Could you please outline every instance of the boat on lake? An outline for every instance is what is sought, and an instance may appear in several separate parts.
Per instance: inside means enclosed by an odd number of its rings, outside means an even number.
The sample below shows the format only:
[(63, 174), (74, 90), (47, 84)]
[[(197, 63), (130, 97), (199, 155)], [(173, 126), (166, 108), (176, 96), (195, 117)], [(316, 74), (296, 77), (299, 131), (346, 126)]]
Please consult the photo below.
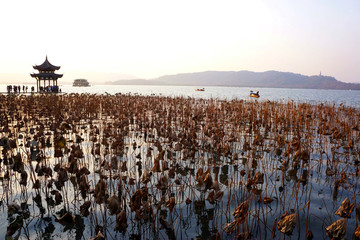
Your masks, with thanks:
[(251, 90), (250, 93), (250, 97), (259, 98), (260, 97), (259, 92), (258, 90), (255, 94), (255, 92)]
[(205, 91), (205, 89), (203, 88), (197, 88), (199, 89), (195, 89), (195, 91)]
[(75, 79), (73, 83), (73, 87), (88, 87), (90, 86), (89, 82), (85, 79)]

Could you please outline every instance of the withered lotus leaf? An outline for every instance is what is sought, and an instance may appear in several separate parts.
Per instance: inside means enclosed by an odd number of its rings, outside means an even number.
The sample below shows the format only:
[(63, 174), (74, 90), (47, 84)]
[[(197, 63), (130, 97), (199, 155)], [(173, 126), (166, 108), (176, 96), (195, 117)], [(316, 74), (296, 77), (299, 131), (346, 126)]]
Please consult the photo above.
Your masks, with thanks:
[(355, 204), (356, 203), (353, 203), (351, 204), (349, 199), (346, 197), (341, 204), (341, 205), (337, 211), (334, 213), (337, 215), (344, 218), (350, 218), (351, 216), (352, 211), (354, 210)]
[(238, 225), (240, 224), (241, 220), (240, 218), (236, 218), (235, 220), (230, 223), (226, 223), (224, 228), (225, 232), (229, 233), (227, 234), (232, 234), (235, 230)]
[(168, 180), (166, 176), (164, 175), (162, 176), (161, 176), (157, 184), (156, 185), (157, 188), (162, 190), (166, 190), (168, 186)]
[(16, 213), (19, 213), (21, 210), (20, 204), (19, 206), (17, 203), (12, 203), (7, 206), (8, 210), (8, 215), (10, 216)]
[(111, 159), (111, 167), (113, 170), (117, 170), (118, 168), (118, 160), (116, 156), (113, 156)]
[(78, 180), (78, 184), (81, 194), (82, 198), (84, 199), (86, 198), (86, 194), (87, 194), (90, 188), (90, 186), (87, 180), (86, 175), (81, 175), (79, 182)]
[(171, 230), (172, 228), (172, 226), (165, 220), (163, 216), (160, 216), (159, 219), (160, 224), (167, 230)]
[(20, 154), (19, 152), (16, 156), (15, 154), (13, 166), (13, 171), (19, 172), (20, 173), (24, 167), (24, 166), (21, 155)]
[(87, 217), (90, 214), (89, 209), (91, 205), (91, 201), (85, 201), (80, 207), (80, 212), (81, 216)]
[(215, 193), (214, 197), (215, 201), (221, 201), (223, 196), (224, 196), (224, 192), (222, 191), (215, 191)]
[(12, 236), (14, 233), (23, 227), (24, 220), (22, 215), (17, 215), (14, 220), (10, 222), (9, 227), (8, 225), (5, 239), (13, 239)]
[(130, 201), (130, 207), (131, 211), (134, 211), (141, 208), (143, 195), (143, 191), (141, 189), (137, 189), (139, 190), (136, 190), (134, 194), (131, 196)]
[(153, 172), (161, 172), (160, 165), (160, 161), (157, 157), (155, 160), (154, 158), (154, 164), (151, 170)]
[(85, 175), (89, 175), (90, 173), (90, 172), (86, 167), (82, 167), (78, 172), (79, 177), (80, 176)]
[(54, 157), (59, 158), (64, 156), (62, 149), (58, 147), (55, 147), (54, 152)]
[(278, 223), (278, 230), (282, 233), (287, 235), (291, 235), (294, 228), (295, 228), (296, 224), (296, 217), (297, 217), (296, 213), (292, 213), (294, 214), (287, 215), (281, 219)]
[(199, 182), (199, 181), (203, 182), (203, 168), (199, 168), (196, 174), (196, 181)]
[(123, 232), (126, 231), (127, 225), (128, 227), (127, 220), (126, 212), (125, 210), (121, 210), (119, 214), (117, 214), (116, 220), (116, 224), (114, 230), (117, 231)]
[(234, 211), (232, 214), (236, 220), (237, 219), (238, 219), (238, 223), (243, 223), (246, 219), (248, 215), (249, 206), (249, 202), (247, 201), (245, 201), (239, 205)]
[(105, 202), (106, 198), (106, 183), (101, 177), (95, 187), (95, 193), (94, 191), (95, 197), (95, 202), (99, 204), (101, 204)]
[(256, 184), (263, 184), (264, 182), (264, 173), (256, 172), (255, 177), (254, 175), (253, 182)]
[(148, 184), (146, 183), (150, 182), (150, 176), (151, 176), (149, 172), (150, 171), (145, 170), (142, 175), (142, 177), (141, 182), (145, 184)]
[(69, 212), (67, 212), (64, 214), (59, 218), (58, 219), (55, 215), (55, 221), (63, 225), (69, 225), (74, 223), (75, 221), (75, 216)]
[(55, 198), (55, 204), (57, 205), (62, 204), (60, 203), (64, 201), (63, 200), (62, 196), (60, 192), (55, 190), (55, 194), (54, 192)]
[(360, 240), (360, 225), (358, 225), (355, 231), (354, 236), (355, 234), (355, 239), (358, 240)]
[(21, 183), (19, 184), (25, 186), (27, 185), (27, 181), (28, 175), (26, 171), (24, 169), (21, 173), (21, 178), (19, 183)]
[(175, 167), (171, 167), (168, 172), (168, 177), (172, 179), (173, 178), (175, 177)]
[(65, 148), (66, 146), (66, 139), (62, 136), (57, 136), (55, 139), (55, 146), (59, 148)]
[(200, 191), (205, 191), (213, 187), (213, 180), (211, 175), (210, 168), (209, 168), (204, 172), (202, 168), (199, 168), (196, 174), (196, 181), (197, 183), (195, 187)]
[(136, 181), (136, 179), (134, 178), (129, 178), (128, 185), (135, 185)]
[(123, 172), (127, 171), (127, 162), (122, 162), (121, 167), (121, 172)]
[(346, 238), (346, 233), (347, 229), (346, 222), (344, 218), (342, 218), (333, 223), (325, 229), (326, 231), (327, 236), (332, 239), (345, 240)]
[(72, 153), (74, 157), (79, 158), (84, 158), (84, 154), (81, 148), (80, 149), (80, 145), (72, 145), (71, 155)]
[(114, 195), (114, 196), (109, 197), (107, 201), (108, 205), (107, 208), (109, 209), (110, 215), (118, 214), (120, 211), (120, 205), (121, 205), (120, 201), (118, 197)]
[(41, 184), (39, 179), (36, 179), (33, 185), (33, 189), (40, 189), (41, 185)]
[(204, 177), (205, 188), (206, 190), (210, 189), (213, 185), (213, 180), (210, 172), (210, 168), (207, 170), (209, 170)]

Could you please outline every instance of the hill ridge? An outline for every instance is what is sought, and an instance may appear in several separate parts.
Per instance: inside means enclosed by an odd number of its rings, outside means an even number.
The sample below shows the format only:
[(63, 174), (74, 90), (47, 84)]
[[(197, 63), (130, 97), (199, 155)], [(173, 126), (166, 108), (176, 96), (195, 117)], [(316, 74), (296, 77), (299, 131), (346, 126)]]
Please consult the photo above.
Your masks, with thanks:
[(351, 90), (360, 90), (360, 84), (342, 82), (331, 76), (318, 75), (308, 76), (297, 73), (287, 72), (283, 72), (272, 70), (261, 72), (255, 72), (246, 70), (236, 71), (213, 71), (209, 71), (186, 73), (182, 73), (170, 75), (164, 75), (158, 78), (148, 80), (144, 79), (122, 80), (111, 82), (111, 84), (122, 85), (127, 85), (131, 84), (136, 85), (177, 85), (200, 86), (223, 86), (246, 87), (259, 87), (282, 88), (292, 88), (315, 89), (328, 89)]

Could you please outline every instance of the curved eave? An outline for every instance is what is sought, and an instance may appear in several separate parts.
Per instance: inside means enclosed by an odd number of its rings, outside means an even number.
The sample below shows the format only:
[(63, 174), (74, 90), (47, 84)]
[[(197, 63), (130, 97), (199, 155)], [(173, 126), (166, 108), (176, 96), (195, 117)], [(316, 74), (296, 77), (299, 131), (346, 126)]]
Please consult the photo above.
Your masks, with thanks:
[(34, 73), (30, 74), (32, 76), (30, 77), (37, 78), (44, 78), (57, 79), (63, 77), (63, 74), (47, 73)]
[(60, 66), (46, 66), (40, 65), (36, 65), (32, 67), (35, 69), (41, 71), (52, 71), (59, 70), (60, 68)]

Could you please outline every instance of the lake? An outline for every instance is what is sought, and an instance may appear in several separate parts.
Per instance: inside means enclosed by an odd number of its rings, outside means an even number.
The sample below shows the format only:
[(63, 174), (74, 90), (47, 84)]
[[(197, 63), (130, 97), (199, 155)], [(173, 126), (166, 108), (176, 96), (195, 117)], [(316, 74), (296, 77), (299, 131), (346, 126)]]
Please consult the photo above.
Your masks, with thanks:
[[(247, 87), (205, 87), (205, 91), (195, 91), (195, 89), (204, 87), (202, 86), (159, 86), (137, 85), (95, 85), (88, 87), (74, 87), (71, 85), (63, 85), (59, 87), (66, 93), (80, 93), (101, 94), (110, 93), (108, 94), (122, 93), (126, 93), (146, 95), (150, 95), (152, 94), (166, 96), (180, 96), (196, 98), (215, 98), (224, 100), (241, 99), (250, 99), (249, 94), (250, 90), (259, 91), (260, 95), (259, 100), (298, 101), (312, 103), (327, 103), (344, 104), (350, 106), (360, 106), (360, 91), (342, 90), (330, 90), (308, 89), (269, 88), (262, 88), (254, 89)], [(1, 92), (6, 92), (6, 85), (0, 85)]]

